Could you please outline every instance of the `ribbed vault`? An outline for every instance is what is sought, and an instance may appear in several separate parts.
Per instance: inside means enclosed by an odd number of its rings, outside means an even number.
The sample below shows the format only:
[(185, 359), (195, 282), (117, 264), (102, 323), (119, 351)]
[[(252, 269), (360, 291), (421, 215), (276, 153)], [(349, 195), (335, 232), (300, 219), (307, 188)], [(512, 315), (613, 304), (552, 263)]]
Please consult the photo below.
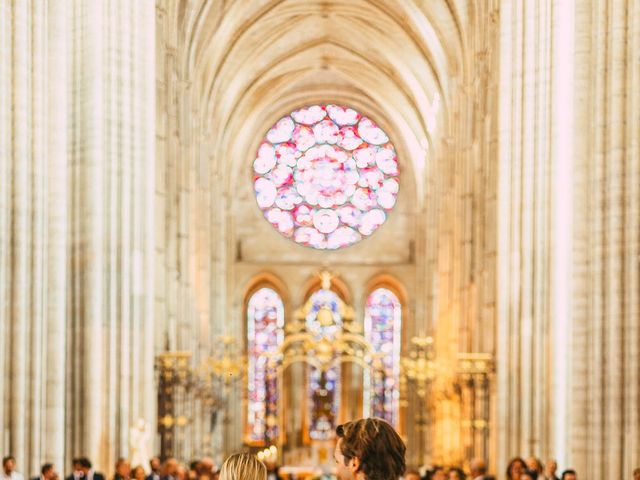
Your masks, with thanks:
[(278, 0), (265, 2), (231, 2), (222, 9), (219, 2), (193, 2), (183, 5), (184, 41), (188, 54), (184, 58), (185, 75), (191, 86), (193, 111), (199, 111), (202, 134), (209, 137), (215, 171), (229, 172), (225, 182), (228, 189), (235, 189), (238, 174), (243, 175), (255, 149), (257, 134), (264, 132), (278, 117), (297, 106), (319, 100), (349, 103), (374, 117), (395, 139), (403, 156), (405, 172), (411, 171), (419, 205), (423, 199), (426, 151), (437, 126), (442, 123), (447, 108), (434, 108), (434, 101), (445, 107), (451, 79), (460, 69), (460, 54), (463, 43), (459, 26), (466, 11), (450, 2), (318, 1)]

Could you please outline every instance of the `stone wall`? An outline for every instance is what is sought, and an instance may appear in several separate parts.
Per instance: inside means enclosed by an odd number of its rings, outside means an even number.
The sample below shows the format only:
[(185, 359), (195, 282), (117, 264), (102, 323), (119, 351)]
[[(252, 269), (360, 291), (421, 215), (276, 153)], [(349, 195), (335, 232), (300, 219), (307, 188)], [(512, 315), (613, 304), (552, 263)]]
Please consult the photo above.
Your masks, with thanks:
[(146, 213), (151, 209), (154, 183), (154, 59), (146, 53), (153, 50), (153, 1), (61, 2), (3, 2), (0, 8), (0, 133), (0, 370), (3, 380), (0, 384), (0, 451), (16, 455), (19, 469), (29, 476), (38, 473), (42, 461), (53, 461), (62, 472), (67, 469), (72, 455), (89, 455), (100, 468), (109, 469), (115, 457), (128, 454), (128, 429), (138, 417), (154, 424), (153, 347), (153, 217)]
[(590, 478), (628, 476), (639, 461), (638, 370), (638, 253), (640, 230), (638, 223), (638, 146), (640, 138), (637, 85), (640, 69), (639, 10), (632, 2), (601, 1), (583, 2), (506, 2), (501, 2), (501, 30), (499, 239), (498, 388), (498, 465), (504, 465), (508, 457), (518, 454), (558, 457), (560, 467), (573, 466)]

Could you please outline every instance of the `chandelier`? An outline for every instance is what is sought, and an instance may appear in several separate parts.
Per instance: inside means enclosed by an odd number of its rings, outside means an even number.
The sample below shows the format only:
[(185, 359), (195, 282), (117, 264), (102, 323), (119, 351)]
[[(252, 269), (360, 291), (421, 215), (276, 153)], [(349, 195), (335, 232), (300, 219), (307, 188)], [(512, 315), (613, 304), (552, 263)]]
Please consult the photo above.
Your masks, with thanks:
[[(372, 347), (369, 341), (365, 338), (363, 326), (354, 321), (354, 309), (337, 297), (336, 305), (323, 304), (318, 308), (311, 298), (300, 308), (295, 311), (293, 321), (285, 326), (284, 339), (277, 351), (271, 355), (269, 360), (279, 368), (283, 370), (293, 363), (301, 362), (311, 365), (324, 372), (342, 363), (355, 363), (364, 368), (370, 368), (372, 364)], [(332, 275), (327, 271), (322, 271), (320, 275), (322, 290), (329, 291), (331, 286)]]
[(234, 337), (228, 336), (221, 336), (218, 341), (220, 348), (215, 351), (213, 355), (204, 359), (199, 366), (197, 373), (198, 377), (204, 388), (214, 391), (222, 392), (226, 395), (233, 387), (239, 383), (246, 374), (247, 364), (247, 360), (241, 348)]

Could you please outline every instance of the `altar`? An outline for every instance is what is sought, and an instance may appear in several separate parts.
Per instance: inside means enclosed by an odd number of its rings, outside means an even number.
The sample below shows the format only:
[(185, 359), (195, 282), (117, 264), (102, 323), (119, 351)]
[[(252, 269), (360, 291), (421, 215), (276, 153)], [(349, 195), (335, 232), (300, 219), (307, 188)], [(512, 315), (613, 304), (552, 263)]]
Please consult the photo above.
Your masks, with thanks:
[(283, 457), (283, 465), (279, 470), (279, 475), (285, 480), (289, 478), (296, 480), (312, 478), (317, 478), (322, 476), (333, 475), (335, 472), (335, 464), (333, 456), (335, 445), (335, 440), (326, 440), (322, 441), (314, 441), (308, 446), (289, 450)]

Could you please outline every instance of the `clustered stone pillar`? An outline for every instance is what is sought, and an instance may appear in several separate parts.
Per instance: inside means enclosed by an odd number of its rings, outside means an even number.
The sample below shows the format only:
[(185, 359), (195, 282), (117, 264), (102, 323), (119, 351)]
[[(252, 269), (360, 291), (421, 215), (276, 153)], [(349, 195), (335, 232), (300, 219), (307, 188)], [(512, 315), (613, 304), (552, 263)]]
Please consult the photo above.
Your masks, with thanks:
[(16, 455), (19, 469), (29, 476), (38, 473), (41, 462), (53, 461), (60, 471), (66, 471), (71, 455), (88, 455), (100, 469), (111, 471), (116, 456), (128, 456), (128, 430), (139, 417), (154, 425), (152, 308), (153, 290), (153, 216), (147, 213), (152, 207), (154, 184), (155, 99), (154, 95), (155, 59), (152, 55), (154, 38), (154, 3), (117, 0), (90, 2), (60, 1), (52, 2), (2, 2), (0, 9), (0, 281), (0, 426), (0, 452)]
[(574, 166), (572, 174), (574, 212), (573, 219), (573, 323), (569, 358), (571, 362), (569, 442), (568, 457), (573, 465), (579, 466), (593, 478), (630, 478), (632, 470), (640, 465), (640, 308), (640, 7), (637, 2), (623, 2), (612, 0), (575, 1), (575, 65)]
[(498, 404), (498, 467), (502, 467), (511, 455), (556, 456), (561, 468), (574, 467), (582, 474), (595, 478), (625, 478), (640, 461), (640, 416), (639, 319), (640, 181), (640, 96), (637, 91), (640, 80), (640, 8), (632, 2), (606, 1), (501, 2), (501, 55), (499, 187)]
[(552, 289), (550, 264), (551, 248), (550, 226), (554, 205), (550, 193), (555, 158), (551, 154), (552, 103), (551, 99), (552, 45), (559, 39), (551, 37), (552, 17), (551, 1), (518, 3), (502, 1), (500, 13), (501, 35), (499, 130), (500, 146), (498, 162), (499, 181), (498, 194), (498, 331), (497, 361), (498, 367), (498, 466), (506, 465), (508, 458), (517, 455), (534, 455), (547, 458), (553, 451), (550, 434), (551, 376), (549, 360), (552, 349), (550, 303)]
[[(193, 367), (212, 354), (219, 344), (216, 340), (230, 323), (226, 308), (218, 303), (219, 296), (224, 296), (224, 272), (216, 267), (225, 260), (217, 252), (226, 250), (224, 226), (216, 220), (225, 210), (225, 202), (219, 190), (213, 190), (211, 186), (215, 183), (215, 168), (208, 143), (217, 130), (200, 130), (201, 97), (194, 94), (192, 55), (194, 30), (209, 9), (217, 9), (214, 3), (184, 3), (171, 0), (158, 0), (156, 4), (156, 93), (158, 114), (156, 121), (156, 186), (154, 204), (156, 223), (155, 250), (157, 267), (154, 277), (156, 292), (154, 309), (156, 322), (155, 344), (163, 349), (191, 351)], [(188, 414), (189, 423), (175, 428), (174, 455), (180, 458), (195, 458), (206, 455), (221, 461), (223, 423), (220, 414), (213, 431), (217, 438), (211, 436), (212, 413), (203, 407), (199, 398), (193, 393), (177, 402), (178, 412)]]
[[(495, 353), (496, 279), (495, 264), (496, 252), (495, 217), (497, 178), (495, 165), (496, 157), (497, 121), (495, 113), (498, 95), (497, 78), (499, 29), (498, 2), (490, 1), (474, 5), (474, 15), (463, 28), (466, 33), (465, 49), (458, 76), (449, 79), (451, 94), (443, 100), (446, 121), (442, 126), (442, 137), (429, 150), (430, 161), (426, 172), (428, 184), (425, 216), (426, 232), (426, 278), (425, 311), (435, 337), (436, 358), (442, 369), (437, 373), (432, 392), (427, 399), (432, 407), (430, 442), (427, 461), (443, 464), (462, 464), (472, 456), (495, 458), (485, 445), (496, 427), (490, 417), (483, 425), (472, 413), (472, 387), (463, 383), (458, 373), (458, 354), (462, 352)], [(474, 395), (481, 396), (479, 387)]]

